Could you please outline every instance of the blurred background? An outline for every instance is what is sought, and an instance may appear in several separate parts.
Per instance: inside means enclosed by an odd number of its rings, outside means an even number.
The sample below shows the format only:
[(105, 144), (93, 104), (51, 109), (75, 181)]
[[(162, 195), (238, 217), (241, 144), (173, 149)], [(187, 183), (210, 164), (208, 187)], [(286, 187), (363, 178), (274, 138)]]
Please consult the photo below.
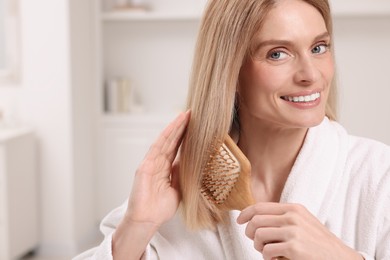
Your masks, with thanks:
[[(161, 129), (184, 107), (193, 51), (201, 13), (206, 1), (201, 0), (0, 0), (0, 260), (17, 259), (30, 252), (29, 259), (69, 259), (79, 252), (100, 242), (98, 224), (109, 211), (125, 201), (130, 191), (134, 172), (149, 146)], [(390, 144), (390, 0), (333, 0), (332, 4), (334, 17), (335, 39), (339, 88), (339, 119), (350, 133), (371, 138)]]

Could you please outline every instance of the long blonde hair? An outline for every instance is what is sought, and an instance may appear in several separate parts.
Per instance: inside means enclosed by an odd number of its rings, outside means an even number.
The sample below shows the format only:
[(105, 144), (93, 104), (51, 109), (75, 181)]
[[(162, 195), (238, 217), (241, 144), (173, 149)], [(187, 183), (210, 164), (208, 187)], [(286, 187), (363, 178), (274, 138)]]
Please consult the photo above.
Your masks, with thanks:
[[(221, 140), (231, 129), (234, 117), (236, 91), (240, 70), (243, 62), (249, 53), (253, 37), (260, 29), (264, 18), (278, 0), (210, 0), (203, 16), (198, 36), (195, 52), (187, 102), (187, 106), (191, 111), (191, 119), (180, 151), (180, 185), (182, 196), (182, 210), (184, 219), (189, 229), (215, 228), (216, 224), (226, 220), (226, 213), (219, 210), (201, 194), (201, 185), (202, 171), (210, 154), (210, 148), (215, 140)], [(328, 31), (332, 35), (332, 26), (328, 0), (304, 0), (318, 9), (324, 18)], [(331, 119), (335, 118), (333, 93), (335, 89), (333, 85), (326, 112)]]

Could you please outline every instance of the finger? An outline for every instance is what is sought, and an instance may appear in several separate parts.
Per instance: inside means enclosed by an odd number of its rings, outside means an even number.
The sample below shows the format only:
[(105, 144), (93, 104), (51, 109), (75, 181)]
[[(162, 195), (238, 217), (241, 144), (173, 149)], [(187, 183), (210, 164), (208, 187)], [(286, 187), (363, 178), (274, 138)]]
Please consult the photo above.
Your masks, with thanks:
[(175, 157), (178, 147), (180, 146), (181, 140), (187, 127), (189, 121), (190, 113), (188, 110), (186, 113), (184, 113), (182, 118), (177, 123), (173, 125), (174, 128), (170, 135), (164, 136), (166, 141), (162, 143), (161, 151), (160, 152), (165, 155), (169, 157), (170, 161), (172, 162)]
[(167, 148), (166, 152), (168, 156), (169, 161), (171, 162), (175, 159), (178, 152), (179, 148), (180, 147), (186, 131), (190, 118), (190, 111), (187, 111), (185, 115), (185, 119), (183, 122), (179, 127), (178, 132), (177, 130), (174, 137), (173, 135), (173, 141), (167, 143)]
[(237, 219), (237, 223), (239, 224), (243, 224), (249, 221), (256, 215), (280, 215), (285, 214), (288, 210), (287, 204), (275, 203), (266, 202), (266, 203), (261, 202), (254, 205), (252, 205), (244, 209), (240, 214)]
[(254, 239), (255, 233), (257, 229), (262, 228), (281, 227), (287, 224), (288, 224), (288, 222), (284, 216), (285, 215), (256, 215), (249, 221), (247, 226), (246, 229), (246, 234), (249, 238)]
[(292, 257), (290, 242), (280, 242), (278, 243), (269, 243), (265, 245), (262, 251), (263, 257), (266, 260), (284, 260), (293, 259), (293, 255)]
[[(162, 154), (168, 155), (166, 154), (170, 151), (166, 148), (172, 147), (176, 147), (177, 143), (184, 131), (187, 125), (189, 120), (190, 113), (188, 110), (186, 113), (182, 113), (177, 116), (163, 131), (159, 136), (155, 142), (151, 147), (147, 155), (148, 159), (152, 159)], [(171, 144), (174, 143), (174, 145)]]
[(256, 215), (285, 215), (289, 213), (287, 216), (291, 219), (291, 216), (301, 216), (308, 217), (312, 215), (305, 207), (299, 204), (287, 203), (261, 202), (250, 206), (243, 210), (236, 221), (240, 224), (245, 223), (252, 219)]
[(156, 141), (154, 146), (160, 149), (162, 151), (164, 146), (165, 148), (167, 143), (175, 139), (174, 138), (179, 130), (181, 130), (180, 126), (185, 122), (187, 113), (180, 113), (161, 133)]
[(255, 249), (259, 251), (260, 252), (262, 252), (265, 246), (266, 245), (272, 243), (280, 243), (285, 242), (286, 238), (285, 237), (284, 230), (280, 228), (260, 228), (255, 231), (254, 238), (253, 237), (254, 245)]
[(171, 181), (171, 185), (174, 189), (179, 190), (179, 176), (180, 166), (178, 162), (175, 162), (172, 167)]

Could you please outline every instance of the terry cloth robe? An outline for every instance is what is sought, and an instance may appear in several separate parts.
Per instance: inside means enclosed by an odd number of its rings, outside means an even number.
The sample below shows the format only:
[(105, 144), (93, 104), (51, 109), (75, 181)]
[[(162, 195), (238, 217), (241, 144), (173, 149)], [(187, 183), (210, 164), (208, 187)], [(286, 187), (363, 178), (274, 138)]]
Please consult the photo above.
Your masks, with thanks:
[[(367, 260), (374, 259), (381, 260), (390, 259), (390, 147), (381, 143), (371, 140), (348, 135), (344, 129), (337, 123), (326, 118), (320, 125), (309, 129), (303, 145), (284, 187), (280, 203), (298, 203), (303, 205), (315, 216), (332, 232), (349, 246), (360, 252)], [(245, 225), (237, 225), (236, 220), (240, 211), (230, 211), (230, 224), (225, 226), (219, 225), (216, 231), (201, 231), (193, 233), (187, 231), (179, 216), (175, 216), (172, 220), (163, 225), (151, 240), (144, 254), (143, 259), (151, 259), (174, 260), (179, 259), (194, 260), (207, 259), (214, 260), (263, 259), (261, 253), (253, 249), (253, 242), (245, 236)], [(112, 234), (126, 211), (126, 203), (114, 210), (102, 221), (101, 228), (105, 238), (99, 246), (86, 252), (74, 259), (112, 259), (111, 252), (111, 242)]]

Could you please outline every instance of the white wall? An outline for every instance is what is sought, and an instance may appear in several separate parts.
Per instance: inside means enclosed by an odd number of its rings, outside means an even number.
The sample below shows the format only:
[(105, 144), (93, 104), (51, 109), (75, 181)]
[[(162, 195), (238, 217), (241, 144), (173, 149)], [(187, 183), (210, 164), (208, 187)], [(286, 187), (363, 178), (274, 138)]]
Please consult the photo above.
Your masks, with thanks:
[(355, 17), (336, 17), (334, 22), (335, 32), (336, 57), (338, 66), (339, 90), (339, 110), (340, 120), (350, 133), (375, 139), (386, 143), (390, 146), (390, 104), (389, 100), (390, 94), (390, 68), (389, 64), (390, 58), (390, 13), (386, 16), (380, 17), (371, 16)]
[(74, 209), (73, 216), (74, 224), (73, 228), (77, 251), (85, 246), (90, 245), (90, 242), (96, 240), (96, 234), (98, 222), (94, 223), (96, 208), (95, 202), (96, 172), (96, 161), (95, 157), (96, 145), (96, 121), (97, 107), (98, 85), (95, 80), (96, 64), (94, 34), (95, 32), (95, 0), (70, 0), (70, 12), (71, 62), (72, 115), (73, 137), (73, 197)]
[(90, 93), (93, 93), (91, 48), (92, 34), (91, 25), (93, 21), (91, 17), (93, 0), (88, 1), (48, 0), (20, 0), (21, 11), (22, 65), (22, 79), (18, 86), (0, 88), (0, 106), (18, 115), (19, 121), (34, 126), (39, 142), (39, 175), (41, 206), (40, 220), (41, 239), (40, 252), (45, 255), (58, 255), (69, 256), (74, 254), (80, 246), (86, 243), (96, 230), (96, 224), (92, 221), (94, 217), (94, 188), (92, 176), (92, 119), (90, 114), (92, 107)]
[(41, 203), (41, 228), (42, 250), (49, 254), (56, 252), (62, 253), (72, 249), (73, 230), (72, 211), (72, 144), (71, 106), (69, 41), (68, 8), (65, 0), (50, 1), (46, 0), (30, 1), (21, 1), (22, 37), (22, 83), (20, 87), (19, 104), (21, 120), (35, 127), (39, 141), (40, 151), (39, 155)]

